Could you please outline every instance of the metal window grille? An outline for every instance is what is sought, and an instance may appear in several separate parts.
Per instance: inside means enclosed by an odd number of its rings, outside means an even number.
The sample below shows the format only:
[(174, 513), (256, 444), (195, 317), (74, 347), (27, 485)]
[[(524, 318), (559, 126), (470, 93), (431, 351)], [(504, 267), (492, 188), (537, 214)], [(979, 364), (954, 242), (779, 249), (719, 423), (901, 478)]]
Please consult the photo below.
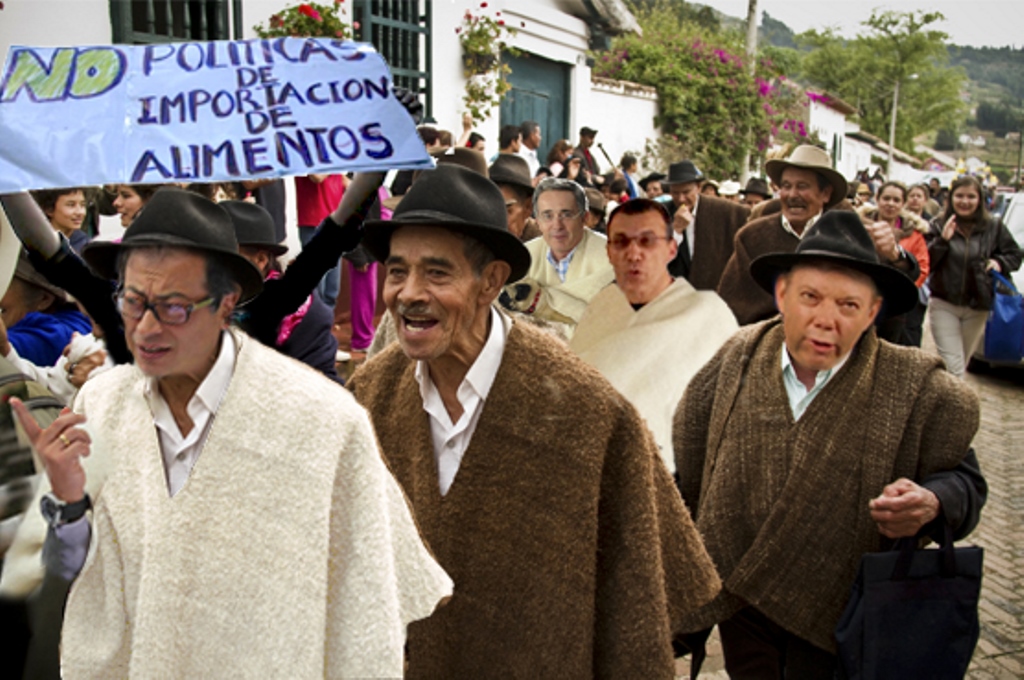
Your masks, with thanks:
[(356, 34), (356, 40), (371, 43), (384, 57), (390, 66), (395, 84), (424, 95), (425, 113), (429, 117), (432, 113), (431, 60), (431, 0), (355, 0), (353, 7), (353, 20), (361, 25)]
[[(230, 0), (110, 0), (110, 10), (114, 43), (127, 44), (145, 44), (178, 41), (197, 41), (230, 39), (229, 8)], [(236, 16), (240, 16), (238, 9), (236, 0)]]

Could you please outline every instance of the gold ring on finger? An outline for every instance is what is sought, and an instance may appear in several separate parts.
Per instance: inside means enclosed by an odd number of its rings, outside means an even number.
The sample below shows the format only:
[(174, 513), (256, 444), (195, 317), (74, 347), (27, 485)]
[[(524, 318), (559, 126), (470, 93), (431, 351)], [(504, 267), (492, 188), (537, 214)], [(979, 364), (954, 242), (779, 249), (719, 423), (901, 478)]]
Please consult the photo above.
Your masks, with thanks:
[(59, 438), (65, 446), (65, 447), (70, 446), (70, 442), (66, 435), (62, 433), (62, 434), (59, 435)]

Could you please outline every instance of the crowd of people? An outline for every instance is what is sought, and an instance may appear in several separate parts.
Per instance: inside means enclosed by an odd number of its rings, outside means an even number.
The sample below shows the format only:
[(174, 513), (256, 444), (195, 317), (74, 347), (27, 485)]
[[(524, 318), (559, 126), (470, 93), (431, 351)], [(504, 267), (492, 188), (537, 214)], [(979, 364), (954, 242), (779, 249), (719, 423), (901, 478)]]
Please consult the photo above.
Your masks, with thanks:
[[(897, 538), (962, 539), (976, 526), (988, 490), (971, 443), (979, 423), (979, 400), (961, 378), (992, 303), (991, 272), (1018, 269), (1022, 250), (986, 208), (984, 188), (970, 175), (942, 188), (843, 177), (824, 149), (806, 144), (766, 163), (764, 179), (713, 182), (692, 158), (641, 175), (635, 155), (603, 174), (594, 128), (582, 127), (577, 144), (558, 139), (545, 157), (538, 123), (502, 127), (497, 155), (486, 157), (486, 140), (465, 128), (462, 138), (420, 125), (435, 170), (398, 173), (386, 190), (384, 172), (295, 178), (301, 252), (286, 267), (282, 181), (255, 180), (217, 187), (121, 186), (0, 195), (10, 227), (0, 246), (16, 245), (18, 266), (3, 301), (0, 350), (23, 381), (41, 384), (67, 406), (42, 418), (24, 392), (9, 399), (35, 463), (3, 464), (0, 501), (0, 614), (24, 629), (4, 642), (26, 677), (377, 677), (674, 677), (677, 657), (688, 654), (697, 673), (711, 629), (718, 626), (728, 673), (735, 678), (833, 678), (839, 668), (834, 632), (863, 553), (888, 549)], [(347, 381), (337, 373), (334, 324), (340, 257), (351, 266), (353, 349), (369, 357)], [(97, 212), (119, 213), (126, 230), (119, 242), (96, 237)], [(919, 350), (926, 314), (940, 355)], [(378, 266), (386, 315), (375, 324)], [(408, 92), (395, 92), (415, 119), (422, 109)]]

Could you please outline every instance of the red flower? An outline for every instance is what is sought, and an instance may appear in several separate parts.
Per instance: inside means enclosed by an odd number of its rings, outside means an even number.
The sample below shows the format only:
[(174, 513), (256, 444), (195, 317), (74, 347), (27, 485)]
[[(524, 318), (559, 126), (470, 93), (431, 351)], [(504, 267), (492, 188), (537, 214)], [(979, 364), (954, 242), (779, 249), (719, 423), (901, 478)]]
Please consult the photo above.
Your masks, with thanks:
[(488, 5), (488, 3), (486, 2), (482, 2), (480, 5), (481, 8), (486, 8)]
[(498, 20), (497, 23), (500, 26), (504, 26), (505, 23), (504, 20)]
[(525, 27), (526, 26), (525, 21), (521, 21), (520, 24), (521, 22), (521, 27)]
[(456, 26), (455, 31), (457, 34), (461, 33), (461, 27), (457, 27)]
[(309, 17), (318, 22), (322, 21), (321, 16), (318, 11), (314, 9), (311, 5), (307, 4), (301, 4), (298, 8), (299, 13)]

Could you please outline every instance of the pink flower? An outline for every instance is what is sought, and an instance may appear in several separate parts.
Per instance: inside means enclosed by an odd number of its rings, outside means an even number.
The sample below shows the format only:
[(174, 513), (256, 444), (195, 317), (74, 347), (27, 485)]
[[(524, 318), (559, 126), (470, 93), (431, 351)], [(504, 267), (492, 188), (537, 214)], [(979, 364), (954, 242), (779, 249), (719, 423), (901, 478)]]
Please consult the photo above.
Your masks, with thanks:
[(352, 24), (354, 30), (360, 30), (361, 26), (360, 22), (356, 21), (355, 20)]
[(307, 4), (301, 4), (298, 8), (298, 12), (313, 19), (313, 20), (318, 22), (323, 21), (318, 11), (314, 9), (311, 5)]
[(344, 32), (341, 30), (337, 30), (335, 33), (336, 37), (341, 38), (345, 37), (344, 36)]

